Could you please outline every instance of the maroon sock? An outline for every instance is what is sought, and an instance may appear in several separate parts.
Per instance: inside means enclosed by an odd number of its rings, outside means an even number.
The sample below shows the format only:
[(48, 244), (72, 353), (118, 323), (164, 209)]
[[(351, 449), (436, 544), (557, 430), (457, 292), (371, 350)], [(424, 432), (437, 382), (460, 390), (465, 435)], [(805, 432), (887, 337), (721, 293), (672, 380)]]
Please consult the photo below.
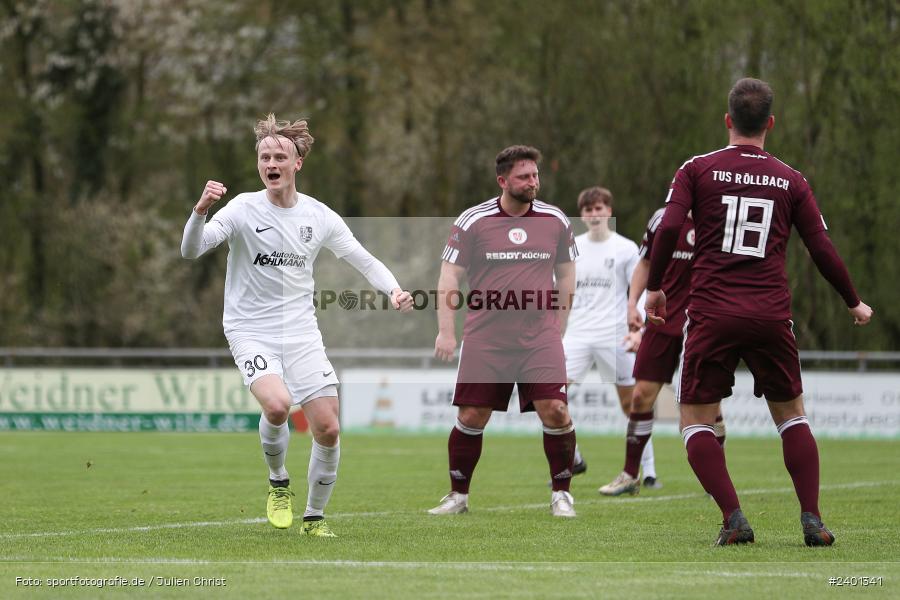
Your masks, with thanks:
[(641, 413), (631, 412), (629, 418), (626, 436), (626, 456), (623, 470), (633, 478), (637, 478), (640, 466), (640, 461), (645, 447), (651, 436), (653, 421), (653, 411)]
[(816, 441), (809, 427), (806, 417), (796, 417), (781, 424), (778, 428), (782, 438), (784, 463), (792, 479), (802, 512), (810, 512), (820, 517), (818, 504), (819, 484), (819, 458)]
[(726, 438), (726, 429), (723, 417), (720, 413), (716, 418), (714, 426), (714, 431), (718, 442), (724, 449)]
[(740, 507), (737, 495), (726, 466), (724, 451), (717, 441), (712, 426), (706, 425), (694, 425), (686, 427), (682, 432), (685, 442), (689, 463), (705, 491), (711, 495), (718, 505), (722, 512), (724, 522), (728, 519), (732, 512)]
[[(475, 467), (480, 457), (483, 438), (482, 434), (474, 435), (460, 431), (456, 426), (451, 431), (448, 442), (449, 469), (452, 491), (464, 494), (468, 494), (471, 480)], [(471, 432), (475, 430), (468, 428)]]
[(576, 438), (573, 425), (571, 423), (567, 426), (559, 429), (550, 429), (544, 427), (543, 441), (544, 449), (550, 468), (552, 491), (569, 491), (570, 487), (576, 442)]

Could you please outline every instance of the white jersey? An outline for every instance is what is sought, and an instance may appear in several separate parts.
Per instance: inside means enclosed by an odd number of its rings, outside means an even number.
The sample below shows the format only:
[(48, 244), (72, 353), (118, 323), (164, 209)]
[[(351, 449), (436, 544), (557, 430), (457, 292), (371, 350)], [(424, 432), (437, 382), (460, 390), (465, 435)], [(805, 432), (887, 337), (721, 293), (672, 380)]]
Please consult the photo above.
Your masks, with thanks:
[(388, 293), (397, 286), (396, 281), (383, 265), (364, 250), (340, 216), (324, 204), (309, 196), (298, 193), (296, 205), (290, 208), (278, 207), (270, 202), (263, 191), (237, 195), (205, 224), (205, 217), (193, 212), (185, 229), (182, 254), (193, 259), (227, 240), (229, 247), (224, 297), (223, 328), (228, 339), (246, 334), (291, 338), (319, 335), (313, 300), (314, 294), (313, 266), (320, 249), (325, 246), (339, 258), (346, 258), (382, 291)]
[(632, 275), (639, 259), (638, 248), (634, 242), (612, 231), (605, 241), (590, 241), (588, 232), (575, 238), (580, 255), (575, 259), (576, 277), (576, 286), (574, 299), (567, 325), (565, 337), (586, 341), (606, 347), (618, 346), (627, 333), (627, 305), (628, 291)]

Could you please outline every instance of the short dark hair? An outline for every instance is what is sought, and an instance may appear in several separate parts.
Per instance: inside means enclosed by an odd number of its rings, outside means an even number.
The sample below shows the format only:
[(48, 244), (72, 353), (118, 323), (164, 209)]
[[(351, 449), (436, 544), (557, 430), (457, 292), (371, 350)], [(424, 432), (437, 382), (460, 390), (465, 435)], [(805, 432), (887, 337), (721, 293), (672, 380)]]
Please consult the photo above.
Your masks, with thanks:
[(743, 78), (736, 82), (728, 95), (728, 113), (737, 132), (742, 135), (749, 136), (757, 135), (765, 130), (771, 111), (774, 96), (771, 88), (766, 82), (751, 78)]
[(516, 145), (503, 149), (496, 157), (496, 173), (499, 177), (508, 175), (512, 168), (518, 161), (525, 160), (530, 160), (538, 163), (542, 157), (540, 151), (533, 147), (522, 145)]
[(577, 205), (579, 213), (583, 210), (597, 203), (601, 203), (611, 208), (613, 205), (613, 194), (606, 188), (598, 186), (583, 189), (578, 196)]

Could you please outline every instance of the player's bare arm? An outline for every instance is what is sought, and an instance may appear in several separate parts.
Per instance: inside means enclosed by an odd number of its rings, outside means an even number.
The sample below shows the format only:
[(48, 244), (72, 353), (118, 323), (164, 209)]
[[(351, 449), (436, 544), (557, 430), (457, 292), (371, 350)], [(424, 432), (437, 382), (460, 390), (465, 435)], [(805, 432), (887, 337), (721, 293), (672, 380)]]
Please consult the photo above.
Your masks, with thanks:
[(443, 261), (438, 283), (437, 305), (438, 327), (439, 331), (435, 343), (434, 357), (448, 362), (453, 359), (457, 343), (455, 332), (455, 309), (459, 304), (455, 302), (453, 296), (460, 293), (461, 283), (465, 275), (465, 267)]
[(554, 270), (559, 300), (559, 310), (558, 314), (559, 318), (561, 336), (565, 332), (575, 290), (576, 278), (575, 261), (556, 264)]
[(647, 285), (650, 267), (650, 261), (646, 258), (641, 258), (635, 267), (629, 287), (627, 324), (630, 332), (635, 332), (640, 330), (644, 325), (642, 317), (637, 307), (637, 304)]
[(221, 199), (226, 194), (227, 190), (226, 186), (222, 183), (212, 180), (208, 180), (200, 198), (194, 208), (195, 212), (200, 215), (206, 215), (209, 209), (213, 204)]
[(407, 313), (413, 310), (413, 300), (411, 294), (407, 291), (403, 290), (400, 288), (394, 288), (391, 292), (391, 301), (393, 308), (403, 313)]

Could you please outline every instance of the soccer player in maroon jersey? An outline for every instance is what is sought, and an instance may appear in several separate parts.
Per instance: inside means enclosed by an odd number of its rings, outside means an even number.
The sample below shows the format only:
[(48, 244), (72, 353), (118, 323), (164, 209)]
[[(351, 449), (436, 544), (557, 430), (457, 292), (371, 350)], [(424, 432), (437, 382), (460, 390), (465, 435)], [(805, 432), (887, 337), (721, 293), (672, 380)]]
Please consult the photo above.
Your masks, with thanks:
[(818, 504), (819, 480), (818, 450), (803, 407), (799, 359), (791, 321), (790, 296), (785, 269), (785, 253), (792, 226), (797, 229), (817, 268), (841, 295), (856, 325), (868, 324), (873, 310), (858, 297), (846, 268), (827, 235), (825, 223), (806, 178), (763, 149), (766, 135), (774, 126), (771, 88), (759, 79), (740, 79), (730, 91), (725, 122), (729, 135), (728, 147), (689, 159), (675, 174), (652, 254), (645, 307), (650, 322), (664, 325), (667, 314), (666, 297), (660, 286), (685, 216), (692, 210), (696, 237), (680, 386), (681, 426), (689, 463), (706, 491), (715, 499), (723, 514), (723, 525), (715, 545), (754, 542), (754, 534), (741, 508), (726, 465), (724, 452), (714, 438), (713, 424), (721, 399), (730, 395), (737, 363), (742, 357), (754, 377), (754, 395), (765, 396), (774, 422), (782, 438), (784, 461), (799, 500), (804, 541), (809, 546), (831, 546), (835, 538), (822, 522)]
[[(483, 432), (494, 410), (507, 411), (514, 383), (518, 386), (520, 412), (536, 411), (543, 425), (543, 440), (552, 482), (551, 513), (559, 517), (576, 517), (570, 492), (576, 434), (567, 408), (566, 371), (561, 335), (574, 290), (576, 247), (571, 223), (559, 208), (536, 199), (539, 188), (539, 150), (526, 146), (511, 146), (496, 156), (496, 175), (502, 194), (464, 211), (454, 223), (444, 251), (438, 288), (438, 333), (435, 344), (435, 357), (451, 361), (457, 344), (454, 321), (455, 310), (468, 304), (453, 404), (458, 406), (458, 420), (449, 437), (448, 447), (451, 490), (429, 514), (455, 514), (467, 512), (470, 480), (482, 450)], [(462, 278), (467, 277), (470, 291), (464, 303), (460, 290)]]
[[(656, 399), (664, 384), (671, 383), (679, 362), (683, 344), (682, 330), (685, 320), (684, 312), (687, 305), (690, 283), (690, 266), (694, 248), (694, 222), (688, 215), (678, 234), (676, 247), (662, 282), (667, 298), (670, 317), (663, 326), (649, 328), (641, 334), (643, 320), (636, 304), (646, 288), (650, 265), (650, 257), (656, 232), (665, 210), (660, 208), (652, 215), (645, 232), (639, 252), (640, 259), (633, 273), (628, 292), (628, 326), (631, 331), (627, 339), (637, 348), (633, 372), (636, 382), (633, 387), (627, 414), (629, 420), (626, 435), (626, 455), (623, 470), (615, 479), (597, 490), (603, 495), (614, 496), (625, 494), (637, 495), (642, 484), (638, 476), (642, 456), (651, 437)], [(716, 418), (716, 437), (720, 444), (724, 444), (726, 430), (720, 414)]]

